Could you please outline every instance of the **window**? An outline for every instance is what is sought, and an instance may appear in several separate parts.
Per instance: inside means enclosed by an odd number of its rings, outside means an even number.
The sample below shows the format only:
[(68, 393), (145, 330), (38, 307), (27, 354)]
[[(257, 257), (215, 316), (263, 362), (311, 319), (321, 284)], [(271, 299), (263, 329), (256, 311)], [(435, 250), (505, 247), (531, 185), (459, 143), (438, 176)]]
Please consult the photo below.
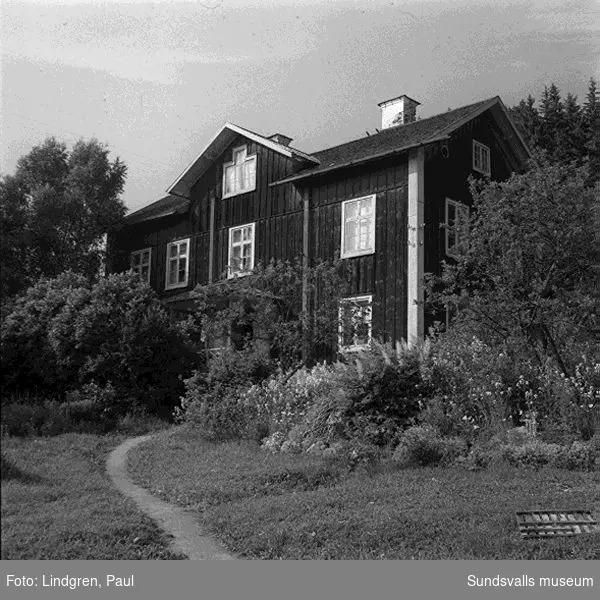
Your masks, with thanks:
[(149, 283), (150, 279), (151, 252), (151, 248), (135, 251), (130, 254), (130, 269), (139, 275), (142, 279), (144, 281)]
[(359, 349), (369, 344), (372, 334), (372, 295), (362, 296), (342, 299), (340, 302), (339, 315), (339, 337), (338, 342), (340, 351), (350, 351)]
[(254, 267), (255, 222), (238, 227), (230, 228), (229, 233), (228, 277), (250, 274)]
[(188, 282), (189, 264), (189, 258), (190, 254), (189, 245), (190, 238), (169, 243), (167, 246), (166, 284), (166, 289), (170, 289), (187, 286)]
[(347, 201), (342, 203), (342, 223), (341, 258), (345, 258), (375, 253), (375, 195), (365, 197)]
[(465, 205), (447, 198), (446, 197), (445, 229), (445, 239), (446, 255), (456, 258), (465, 251), (468, 238), (469, 208)]
[(223, 179), (223, 197), (227, 197), (255, 190), (256, 184), (256, 155), (247, 156), (247, 146), (241, 146), (233, 150), (233, 161), (224, 164)]
[(485, 175), (490, 176), (491, 172), (490, 151), (489, 147), (473, 139), (473, 170), (477, 171)]

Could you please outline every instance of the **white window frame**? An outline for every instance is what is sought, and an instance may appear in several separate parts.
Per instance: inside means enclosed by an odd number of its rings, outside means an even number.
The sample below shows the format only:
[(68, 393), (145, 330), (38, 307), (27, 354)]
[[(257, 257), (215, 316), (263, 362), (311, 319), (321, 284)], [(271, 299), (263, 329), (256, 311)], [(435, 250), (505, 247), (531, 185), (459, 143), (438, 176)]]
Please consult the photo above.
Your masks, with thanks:
[(490, 148), (486, 145), (479, 142), (473, 139), (472, 164), (473, 170), (487, 176), (491, 176), (491, 155)]
[[(341, 247), (340, 258), (348, 258), (373, 254), (375, 253), (376, 213), (376, 194), (372, 194), (366, 196), (355, 198), (342, 202), (341, 219)], [(363, 201), (369, 199), (372, 203), (372, 216), (370, 225), (371, 247), (367, 248), (349, 251), (345, 251), (346, 215), (347, 207), (350, 203)], [(357, 222), (359, 219), (357, 216)]]
[[(152, 257), (152, 247), (142, 249), (133, 251), (130, 254), (130, 270), (138, 274), (146, 283), (150, 282), (151, 273)], [(133, 262), (134, 256), (140, 255), (140, 265), (134, 265)], [(147, 273), (147, 277), (143, 277), (142, 270), (144, 266), (148, 267)], [(143, 258), (146, 253), (148, 257), (147, 263), (143, 262)]]
[[(256, 224), (257, 223), (253, 222), (242, 225), (229, 228), (228, 251), (228, 262), (227, 266), (228, 278), (239, 277), (249, 275), (253, 271), (255, 264)], [(233, 240), (233, 235), (235, 231), (240, 230), (242, 231), (242, 240), (234, 245), (238, 246), (242, 246), (246, 243), (243, 239), (243, 231), (246, 227), (251, 229), (251, 241), (250, 268), (243, 271), (232, 271), (232, 259), (234, 243)]]
[[(165, 280), (165, 289), (168, 290), (185, 287), (188, 285), (189, 278), (190, 262), (191, 251), (190, 244), (190, 237), (173, 241), (167, 244), (166, 255)], [(172, 262), (177, 262), (177, 272), (179, 272), (179, 263), (182, 258), (186, 259), (185, 280), (173, 284), (169, 283), (170, 266)], [(171, 257), (170, 253), (172, 246), (178, 246), (177, 257)], [(179, 246), (185, 243), (186, 245), (186, 254), (179, 254)]]
[[(339, 301), (338, 318), (338, 348), (340, 352), (349, 352), (358, 351), (368, 347), (372, 339), (373, 297), (372, 294), (357, 296), (343, 298)], [(345, 346), (343, 342), (344, 338), (343, 332), (344, 318), (343, 312), (344, 308), (344, 304), (355, 302), (364, 302), (368, 302), (370, 310), (368, 314), (368, 339), (366, 343), (357, 343), (355, 335), (354, 337), (354, 343), (350, 345)]]
[[(256, 189), (257, 167), (257, 155), (255, 154), (248, 156), (247, 153), (247, 145), (242, 145), (232, 149), (232, 160), (223, 164), (222, 189), (222, 197), (226, 198), (254, 191)], [(254, 161), (254, 179), (247, 188), (241, 188), (237, 186), (235, 182), (239, 182), (237, 178), (234, 178), (234, 190), (227, 192), (227, 172), (228, 168), (239, 166), (243, 169), (245, 165), (250, 163)], [(236, 163), (235, 156), (242, 151), (245, 155), (241, 161)]]
[[(445, 219), (444, 223), (445, 233), (445, 249), (446, 255), (456, 259), (460, 257), (461, 253), (460, 251), (453, 251), (453, 248), (460, 247), (463, 243), (468, 241), (468, 225), (470, 212), (469, 207), (465, 204), (446, 197), (445, 204)], [(457, 216), (459, 211), (466, 211), (465, 221), (466, 225), (464, 232), (461, 232), (460, 228), (456, 226)], [(449, 209), (450, 205), (454, 207), (455, 215), (455, 225), (450, 225), (449, 220)], [(449, 240), (450, 234), (454, 234), (455, 242), (453, 246), (449, 248)], [(466, 239), (462, 240), (463, 235)]]

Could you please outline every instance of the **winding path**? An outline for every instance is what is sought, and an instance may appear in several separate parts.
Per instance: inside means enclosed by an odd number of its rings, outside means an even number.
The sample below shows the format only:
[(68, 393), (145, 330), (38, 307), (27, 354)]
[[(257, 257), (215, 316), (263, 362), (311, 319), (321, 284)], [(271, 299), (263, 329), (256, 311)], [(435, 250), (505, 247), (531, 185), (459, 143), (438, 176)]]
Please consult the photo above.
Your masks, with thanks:
[(230, 560), (235, 558), (228, 554), (211, 539), (202, 533), (193, 515), (179, 507), (168, 503), (154, 496), (133, 482), (127, 472), (127, 451), (151, 438), (151, 434), (127, 440), (111, 452), (107, 460), (107, 470), (114, 484), (120, 492), (132, 499), (141, 510), (157, 522), (160, 528), (172, 535), (171, 550), (185, 554), (191, 560)]

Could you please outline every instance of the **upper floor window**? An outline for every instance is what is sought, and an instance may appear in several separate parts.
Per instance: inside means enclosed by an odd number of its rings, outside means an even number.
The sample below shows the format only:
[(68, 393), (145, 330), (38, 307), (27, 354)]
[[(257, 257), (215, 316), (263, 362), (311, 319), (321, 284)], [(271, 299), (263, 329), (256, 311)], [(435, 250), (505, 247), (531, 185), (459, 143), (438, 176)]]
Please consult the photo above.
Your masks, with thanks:
[(223, 177), (223, 197), (227, 197), (255, 190), (256, 184), (256, 155), (247, 156), (247, 146), (241, 146), (233, 150), (233, 161), (224, 164)]
[(469, 213), (469, 208), (463, 204), (446, 198), (445, 217), (445, 246), (447, 255), (456, 258), (466, 250), (468, 239)]
[(345, 258), (375, 253), (375, 213), (376, 195), (371, 195), (364, 197), (346, 201), (342, 203), (342, 211), (341, 258)]
[(473, 139), (473, 170), (477, 171), (485, 175), (490, 176), (491, 174), (491, 170), (490, 151), (489, 147)]
[(190, 247), (190, 239), (185, 239), (172, 242), (167, 245), (166, 274), (166, 289), (171, 289), (180, 287), (184, 287), (188, 285)]
[(339, 310), (339, 324), (338, 343), (340, 351), (349, 351), (361, 349), (370, 343), (372, 335), (372, 295), (366, 295), (362, 296), (345, 298), (340, 301)]
[(139, 275), (142, 279), (144, 281), (149, 283), (150, 279), (151, 252), (151, 248), (144, 249), (131, 252), (130, 257), (130, 269)]
[(228, 272), (228, 277), (239, 276), (249, 274), (254, 268), (255, 227), (255, 223), (251, 223), (242, 226), (230, 228), (229, 233)]

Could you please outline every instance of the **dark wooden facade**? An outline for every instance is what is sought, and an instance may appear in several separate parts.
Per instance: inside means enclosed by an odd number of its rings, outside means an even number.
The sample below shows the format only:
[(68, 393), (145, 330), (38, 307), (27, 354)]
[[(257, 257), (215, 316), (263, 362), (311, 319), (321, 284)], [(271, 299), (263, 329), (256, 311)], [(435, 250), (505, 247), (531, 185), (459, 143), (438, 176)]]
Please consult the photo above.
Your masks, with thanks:
[(406, 154), (382, 160), (356, 168), (343, 169), (313, 181), (308, 189), (310, 204), (310, 258), (329, 259), (339, 256), (341, 241), (341, 205), (344, 201), (376, 193), (375, 254), (345, 259), (349, 262), (352, 275), (350, 295), (373, 294), (373, 335), (389, 340), (406, 338), (406, 315), (407, 181), (408, 159)]
[[(373, 254), (348, 259), (352, 275), (350, 283), (352, 295), (373, 294), (373, 335), (391, 341), (407, 338), (407, 319), (411, 318), (407, 306), (407, 273), (414, 265), (409, 260), (409, 149), (334, 169), (329, 172), (310, 174), (283, 183), (309, 167), (301, 158), (288, 156), (255, 140), (239, 135), (214, 157), (210, 166), (190, 188), (187, 209), (179, 213), (130, 224), (110, 235), (111, 271), (128, 269), (130, 252), (145, 248), (152, 248), (150, 284), (168, 301), (185, 298), (185, 293), (197, 286), (227, 275), (229, 228), (255, 222), (255, 262), (267, 263), (271, 258), (292, 260), (301, 256), (306, 245), (309, 260), (336, 258), (341, 253), (341, 202), (376, 193), (375, 250)], [(474, 139), (490, 147), (492, 178), (501, 181), (523, 165), (523, 154), (515, 151), (514, 142), (500, 126), (492, 110), (487, 110), (460, 124), (443, 139), (421, 144), (424, 149), (424, 189), (419, 190), (424, 204), (423, 231), (424, 261), (419, 270), (440, 273), (442, 259), (446, 259), (444, 226), (446, 198), (469, 205), (472, 201), (468, 181), (470, 175), (481, 176), (473, 171), (472, 145)], [(231, 160), (233, 148), (247, 144), (248, 155), (257, 154), (255, 191), (222, 198), (223, 164)], [(191, 249), (189, 279), (186, 288), (165, 291), (166, 250), (168, 242), (189, 237)], [(308, 231), (308, 240), (304, 240), (304, 231)]]

